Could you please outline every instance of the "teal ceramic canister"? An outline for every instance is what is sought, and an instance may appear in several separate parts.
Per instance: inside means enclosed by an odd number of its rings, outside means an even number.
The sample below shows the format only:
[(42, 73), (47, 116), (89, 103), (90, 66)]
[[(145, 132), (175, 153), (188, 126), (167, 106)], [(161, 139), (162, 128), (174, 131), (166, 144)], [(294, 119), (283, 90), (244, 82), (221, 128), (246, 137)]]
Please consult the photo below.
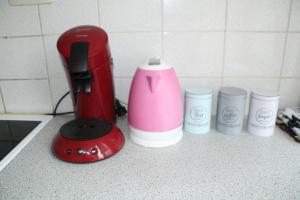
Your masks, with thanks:
[(185, 90), (185, 107), (184, 126), (184, 130), (190, 133), (201, 134), (203, 134), (209, 132), (210, 128), (211, 121), (212, 99), (212, 89), (208, 88), (189, 88)]
[(227, 134), (237, 134), (241, 132), (243, 125), (245, 106), (247, 95), (247, 91), (243, 89), (235, 87), (225, 87), (221, 88), (218, 95), (217, 118), (216, 127), (218, 132), (224, 133)]

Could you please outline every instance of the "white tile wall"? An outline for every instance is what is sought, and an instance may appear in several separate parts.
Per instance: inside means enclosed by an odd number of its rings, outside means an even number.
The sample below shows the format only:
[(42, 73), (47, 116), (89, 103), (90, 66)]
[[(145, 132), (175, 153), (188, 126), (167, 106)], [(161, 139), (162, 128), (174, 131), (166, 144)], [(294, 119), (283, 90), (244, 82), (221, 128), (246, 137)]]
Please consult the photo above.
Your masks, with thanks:
[(289, 12), (290, 0), (228, 0), (228, 29), (238, 31), (236, 30), (245, 31), (285, 31), (287, 27), (288, 21)]
[[(50, 84), (52, 96), (53, 107), (55, 107), (60, 98), (70, 90), (67, 80), (64, 78), (51, 78), (50, 80)], [(57, 112), (65, 112), (74, 111), (72, 102), (71, 97), (69, 94), (67, 97), (63, 99), (58, 108)]]
[(300, 105), (300, 95), (299, 91), (300, 85), (300, 80), (298, 79), (281, 79), (280, 88), (281, 99), (280, 102), (280, 106), (283, 107), (291, 105)]
[(63, 65), (59, 54), (56, 47), (56, 43), (59, 36), (60, 35), (54, 35), (50, 36), (45, 36), (44, 39), (44, 44), (46, 56), (46, 60), (49, 74), (49, 78), (64, 78), (66, 77)]
[(93, 25), (99, 25), (98, 19), (97, 0), (59, 0), (54, 3), (50, 4), (39, 5), (40, 13), (42, 28), (42, 32), (45, 34), (50, 34), (61, 33), (69, 29), (74, 26), (82, 25), (86, 24)]
[[(295, 105), (300, 105), (300, 94), (298, 90), (300, 81), (300, 0), (142, 0), (60, 0), (48, 5), (14, 6), (9, 6), (7, 1), (0, 1), (0, 96), (0, 112), (14, 112), (41, 113), (52, 112), (53, 107), (61, 96), (69, 89), (63, 68), (56, 47), (56, 41), (60, 34), (71, 27), (84, 24), (100, 25), (108, 32), (111, 51), (114, 59), (114, 69), (116, 97), (127, 103), (130, 84), (136, 67), (144, 63), (148, 57), (161, 57), (175, 68), (183, 89), (190, 86), (199, 87), (212, 87), (214, 91), (214, 114), (216, 110), (216, 98), (218, 89), (223, 86), (238, 86), (249, 90), (253, 88), (266, 88), (276, 90), (281, 94), (280, 106)], [(59, 108), (59, 112), (70, 111), (72, 107), (71, 98), (67, 97)]]
[(48, 80), (18, 80), (16, 81), (1, 81), (0, 83), (4, 101), (6, 112), (11, 113), (48, 113), (52, 112), (53, 107), (52, 106), (50, 94), (49, 89)]
[(114, 75), (120, 77), (132, 77), (137, 67), (142, 64), (150, 57), (161, 57), (161, 33), (154, 33), (110, 33), (109, 38), (112, 56), (114, 60)]
[(296, 92), (299, 90), (300, 86), (300, 80), (298, 79), (291, 79), (283, 78), (285, 79), (281, 79), (280, 90), (279, 90), (281, 94), (281, 95), (286, 96), (300, 96), (300, 93)]
[(280, 76), (284, 47), (285, 34), (281, 33), (242, 33), (228, 33), (226, 39), (226, 46), (224, 74), (226, 76), (241, 76), (264, 77), (276, 77)]
[(281, 96), (279, 102), (279, 109), (284, 109), (285, 107), (292, 106), (299, 106), (300, 104), (300, 97), (298, 96)]
[(132, 79), (133, 78), (116, 78), (114, 79), (115, 93), (115, 97), (125, 103), (128, 103), (128, 99), (129, 95), (130, 87)]
[(36, 35), (41, 33), (38, 15), (38, 11), (37, 6), (13, 6), (9, 6), (8, 1), (9, 0), (1, 0), (0, 3), (0, 37), (7, 36), (29, 35)]
[(169, 32), (164, 34), (164, 43), (163, 56), (166, 62), (171, 64), (175, 67), (176, 71), (179, 76), (190, 76), (197, 77), (210, 76), (217, 77), (221, 76), (223, 64), (223, 46), (224, 34), (220, 32), (215, 32), (197, 33), (193, 32), (187, 33), (180, 32), (180, 33)]
[(45, 60), (41, 37), (26, 37), (24, 38), (0, 38), (0, 58), (1, 62), (0, 67), (0, 79), (17, 79), (40, 78), (47, 78)]
[(226, 0), (163, 0), (164, 28), (165, 31), (186, 31), (209, 30), (225, 30), (225, 16)]
[(111, 32), (116, 32), (139, 31), (161, 31), (161, 1), (159, 0), (125, 0), (99, 0), (100, 16), (100, 23), (102, 27)]
[(288, 34), (286, 50), (285, 54), (283, 70), (283, 71), (282, 75), (291, 77), (296, 76), (300, 77), (300, 33), (290, 33)]
[(290, 25), (289, 30), (292, 31), (300, 31), (300, 0), (292, 0), (292, 7), (291, 14)]

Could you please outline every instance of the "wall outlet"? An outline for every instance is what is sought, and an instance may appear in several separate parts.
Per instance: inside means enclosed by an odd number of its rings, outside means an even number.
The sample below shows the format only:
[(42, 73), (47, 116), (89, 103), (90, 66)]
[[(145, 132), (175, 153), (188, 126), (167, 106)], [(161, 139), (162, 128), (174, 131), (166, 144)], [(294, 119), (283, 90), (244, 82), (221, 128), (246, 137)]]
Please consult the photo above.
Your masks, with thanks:
[(9, 0), (9, 4), (13, 6), (18, 5), (28, 5), (43, 4), (47, 4), (52, 3), (56, 0)]

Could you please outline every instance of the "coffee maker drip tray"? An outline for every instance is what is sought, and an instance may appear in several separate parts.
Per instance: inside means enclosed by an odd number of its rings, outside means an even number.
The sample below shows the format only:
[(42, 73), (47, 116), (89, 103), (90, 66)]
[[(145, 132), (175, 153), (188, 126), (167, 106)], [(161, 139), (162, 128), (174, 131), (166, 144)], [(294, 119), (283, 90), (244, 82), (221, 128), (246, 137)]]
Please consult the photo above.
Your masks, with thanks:
[(89, 120), (77, 119), (69, 122), (63, 125), (60, 129), (60, 134), (64, 137), (71, 140), (90, 140), (105, 136), (106, 135), (112, 131), (113, 127), (112, 123), (107, 122), (103, 120)]

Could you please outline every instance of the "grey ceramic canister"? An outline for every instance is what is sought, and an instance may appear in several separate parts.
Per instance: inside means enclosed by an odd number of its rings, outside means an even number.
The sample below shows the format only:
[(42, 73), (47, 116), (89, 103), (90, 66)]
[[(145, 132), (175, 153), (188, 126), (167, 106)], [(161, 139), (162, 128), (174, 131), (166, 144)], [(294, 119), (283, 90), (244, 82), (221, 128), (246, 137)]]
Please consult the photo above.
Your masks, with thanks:
[(241, 132), (243, 125), (244, 116), (245, 108), (245, 104), (247, 96), (247, 91), (241, 88), (233, 87), (224, 87), (222, 88), (221, 88), (218, 95), (217, 118), (216, 125), (217, 131), (227, 134), (237, 134)]

